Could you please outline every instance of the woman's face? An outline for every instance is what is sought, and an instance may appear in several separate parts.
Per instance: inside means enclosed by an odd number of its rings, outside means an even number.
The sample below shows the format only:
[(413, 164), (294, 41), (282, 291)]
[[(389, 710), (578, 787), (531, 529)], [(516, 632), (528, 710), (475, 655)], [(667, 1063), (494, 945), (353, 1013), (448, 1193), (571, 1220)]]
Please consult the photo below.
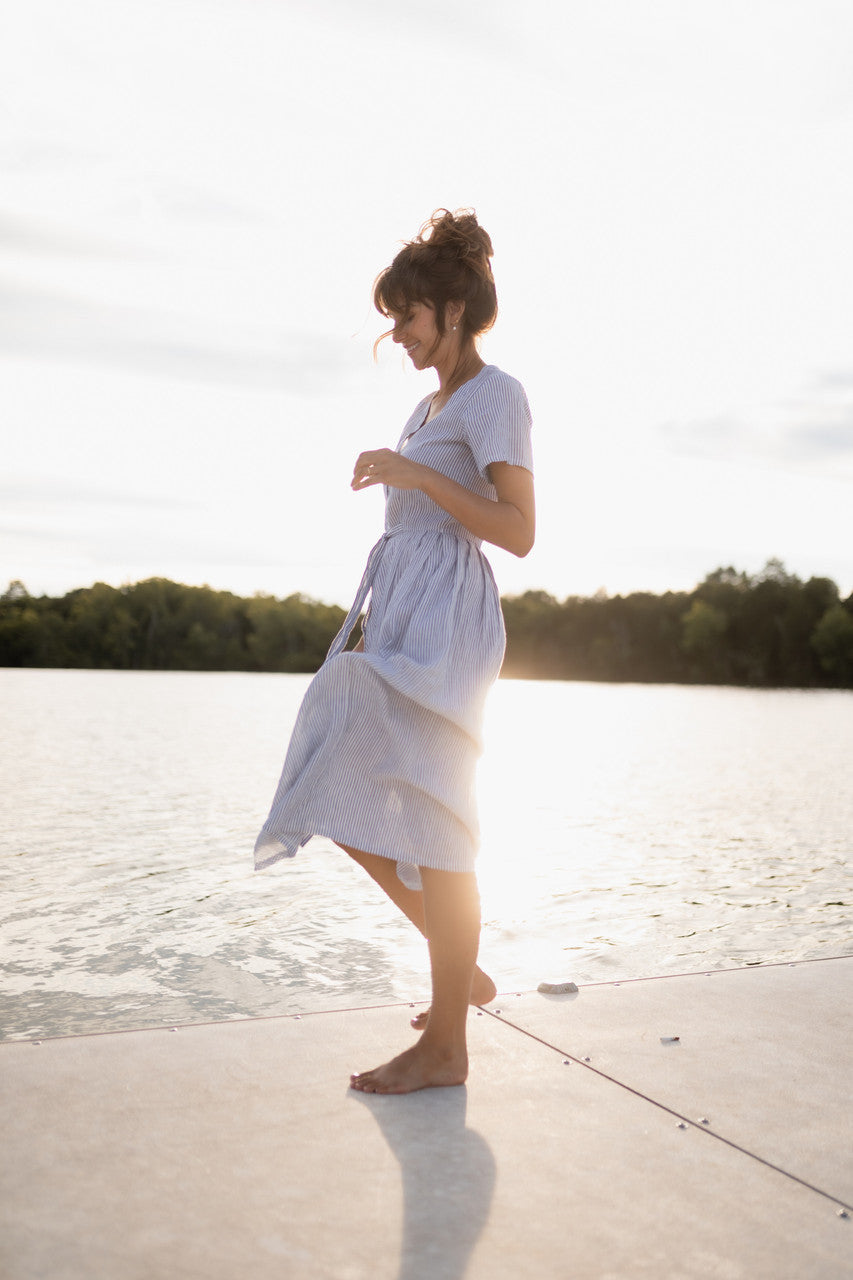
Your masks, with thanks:
[(428, 303), (414, 302), (402, 313), (391, 313), (394, 321), (393, 341), (404, 346), (415, 367), (420, 370), (434, 366), (448, 337), (447, 333), (440, 339), (437, 328), (435, 309)]

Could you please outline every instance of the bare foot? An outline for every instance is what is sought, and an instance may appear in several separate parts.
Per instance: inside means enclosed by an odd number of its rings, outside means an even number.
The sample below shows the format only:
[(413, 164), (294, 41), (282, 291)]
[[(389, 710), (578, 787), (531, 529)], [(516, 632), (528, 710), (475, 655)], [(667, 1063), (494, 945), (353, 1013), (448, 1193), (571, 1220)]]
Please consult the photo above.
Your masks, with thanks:
[(468, 1065), (467, 1053), (463, 1050), (457, 1053), (446, 1051), (438, 1052), (424, 1045), (424, 1041), (420, 1041), (412, 1047), (382, 1066), (370, 1071), (351, 1075), (349, 1087), (362, 1092), (386, 1094), (401, 1094), (432, 1087), (458, 1086), (464, 1083), (467, 1077)]
[[(480, 1006), (491, 1002), (496, 997), (497, 991), (495, 984), (491, 978), (477, 966), (474, 971), (469, 1000), (470, 1005)], [(411, 1026), (419, 1031), (424, 1030), (428, 1022), (430, 1010), (425, 1009), (410, 1020)]]

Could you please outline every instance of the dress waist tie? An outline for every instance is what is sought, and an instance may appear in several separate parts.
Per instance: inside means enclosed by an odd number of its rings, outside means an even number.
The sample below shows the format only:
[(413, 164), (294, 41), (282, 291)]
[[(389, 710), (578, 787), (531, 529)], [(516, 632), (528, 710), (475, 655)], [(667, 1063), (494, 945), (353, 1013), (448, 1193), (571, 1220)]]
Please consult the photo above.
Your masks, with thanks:
[(369, 552), (365, 569), (353, 603), (341, 628), (328, 650), (326, 661), (336, 656), (343, 651), (357, 622), (373, 583), (385, 546), (392, 535), (386, 531)]

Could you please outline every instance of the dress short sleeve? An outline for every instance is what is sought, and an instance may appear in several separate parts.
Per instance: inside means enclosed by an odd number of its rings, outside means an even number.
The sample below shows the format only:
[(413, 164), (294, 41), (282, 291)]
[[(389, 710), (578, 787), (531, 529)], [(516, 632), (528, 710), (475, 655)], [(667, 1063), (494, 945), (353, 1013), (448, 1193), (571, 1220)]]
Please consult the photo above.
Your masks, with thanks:
[(478, 471), (485, 479), (489, 479), (487, 469), (490, 463), (503, 461), (533, 471), (531, 436), (532, 419), (525, 391), (519, 382), (495, 368), (481, 382), (465, 407), (464, 420), (466, 438), (471, 448)]

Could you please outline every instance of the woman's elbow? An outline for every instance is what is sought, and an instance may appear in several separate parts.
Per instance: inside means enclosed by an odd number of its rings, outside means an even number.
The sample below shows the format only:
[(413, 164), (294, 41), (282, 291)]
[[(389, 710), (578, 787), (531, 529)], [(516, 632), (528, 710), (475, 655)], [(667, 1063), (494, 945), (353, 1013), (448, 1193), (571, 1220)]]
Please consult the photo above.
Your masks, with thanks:
[(535, 517), (532, 511), (527, 511), (519, 504), (507, 502), (502, 513), (502, 518), (495, 532), (498, 536), (493, 537), (495, 544), (519, 558), (526, 558), (535, 543)]
[(525, 558), (533, 548), (535, 540), (535, 532), (530, 530), (525, 532), (517, 538), (512, 546), (508, 548), (517, 558)]

